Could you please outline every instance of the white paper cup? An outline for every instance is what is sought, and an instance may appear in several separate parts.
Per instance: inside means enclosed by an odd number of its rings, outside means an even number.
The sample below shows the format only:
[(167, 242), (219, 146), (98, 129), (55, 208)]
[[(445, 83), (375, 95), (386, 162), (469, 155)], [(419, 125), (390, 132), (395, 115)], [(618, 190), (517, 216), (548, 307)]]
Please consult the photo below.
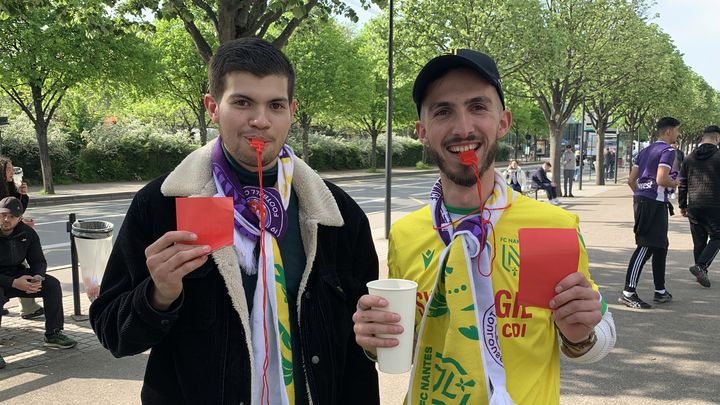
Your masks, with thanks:
[(378, 363), (380, 371), (387, 373), (398, 374), (408, 372), (412, 365), (413, 344), (417, 283), (413, 281), (401, 279), (381, 279), (366, 283), (370, 294), (385, 298), (388, 302), (388, 307), (378, 309), (399, 314), (401, 318), (399, 323), (403, 328), (403, 333), (399, 335), (389, 334), (378, 334), (377, 337), (388, 338), (395, 338), (399, 340), (399, 345), (391, 348), (377, 348)]
[(23, 169), (18, 167), (14, 167), (13, 170), (13, 181), (18, 188), (22, 185), (23, 171)]

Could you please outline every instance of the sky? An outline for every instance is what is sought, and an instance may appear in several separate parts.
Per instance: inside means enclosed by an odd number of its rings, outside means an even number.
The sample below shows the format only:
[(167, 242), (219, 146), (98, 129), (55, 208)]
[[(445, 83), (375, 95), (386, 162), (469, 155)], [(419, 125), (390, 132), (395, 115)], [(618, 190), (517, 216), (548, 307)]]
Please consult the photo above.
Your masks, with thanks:
[[(671, 36), (676, 47), (682, 53), (685, 63), (694, 71), (704, 78), (708, 84), (720, 92), (720, 0), (656, 0), (656, 4), (650, 9), (650, 15), (660, 14), (657, 18), (653, 17), (652, 21), (658, 24), (665, 32)], [(359, 4), (359, 0), (349, 0), (348, 2), (358, 13), (361, 24), (378, 14), (376, 7), (369, 11), (362, 10)]]
[(706, 82), (716, 90), (720, 92), (720, 23), (718, 19), (720, 15), (720, 1), (714, 0), (657, 0), (657, 4), (650, 9), (652, 13), (658, 13), (660, 17), (653, 20), (668, 34), (672, 37), (674, 44), (681, 53), (686, 64), (694, 71), (704, 78)]

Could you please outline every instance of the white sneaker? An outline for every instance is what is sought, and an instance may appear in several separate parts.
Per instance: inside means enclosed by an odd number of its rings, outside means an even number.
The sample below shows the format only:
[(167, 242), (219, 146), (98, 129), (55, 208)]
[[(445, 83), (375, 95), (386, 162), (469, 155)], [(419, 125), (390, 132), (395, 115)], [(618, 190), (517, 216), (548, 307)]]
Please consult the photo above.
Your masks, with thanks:
[(554, 199), (550, 201), (551, 204), (556, 205), (556, 206), (561, 204), (559, 200), (555, 199)]

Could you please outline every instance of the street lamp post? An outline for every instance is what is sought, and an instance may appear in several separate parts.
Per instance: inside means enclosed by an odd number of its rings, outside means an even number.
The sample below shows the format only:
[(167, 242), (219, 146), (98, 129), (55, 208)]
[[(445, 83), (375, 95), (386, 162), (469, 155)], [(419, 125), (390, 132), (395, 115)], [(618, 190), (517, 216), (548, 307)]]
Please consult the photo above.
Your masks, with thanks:
[(389, 238), (390, 227), (391, 223), (391, 212), (392, 208), (391, 199), (391, 184), (392, 162), (392, 110), (393, 112), (392, 97), (393, 69), (393, 21), (394, 7), (393, 0), (389, 0), (389, 20), (388, 43), (388, 73), (387, 96), (386, 133), (385, 170), (386, 183), (385, 186), (385, 239)]

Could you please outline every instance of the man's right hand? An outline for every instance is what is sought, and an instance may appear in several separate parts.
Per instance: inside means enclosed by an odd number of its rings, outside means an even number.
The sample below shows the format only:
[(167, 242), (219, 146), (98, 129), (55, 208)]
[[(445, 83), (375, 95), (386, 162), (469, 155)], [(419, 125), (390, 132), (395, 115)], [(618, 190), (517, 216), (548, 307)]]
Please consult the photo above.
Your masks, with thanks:
[(388, 302), (382, 297), (371, 295), (364, 295), (358, 300), (356, 311), (353, 315), (354, 329), (357, 344), (367, 351), (375, 355), (377, 354), (376, 347), (393, 347), (399, 344), (399, 340), (392, 338), (383, 338), (375, 336), (378, 334), (401, 334), (404, 328), (396, 323), (400, 321), (400, 314), (384, 311), (379, 309), (387, 306)]
[(181, 294), (183, 287), (183, 277), (204, 264), (207, 260), (210, 247), (206, 245), (188, 245), (181, 242), (197, 240), (197, 236), (191, 232), (183, 231), (169, 231), (152, 244), (146, 248), (145, 253), (147, 266), (154, 285), (151, 301), (151, 305), (158, 310), (167, 310), (170, 306)]
[(28, 275), (23, 275), (13, 280), (12, 284), (12, 288), (22, 291), (28, 294), (33, 294), (41, 291), (42, 283), (35, 280), (32, 276)]

